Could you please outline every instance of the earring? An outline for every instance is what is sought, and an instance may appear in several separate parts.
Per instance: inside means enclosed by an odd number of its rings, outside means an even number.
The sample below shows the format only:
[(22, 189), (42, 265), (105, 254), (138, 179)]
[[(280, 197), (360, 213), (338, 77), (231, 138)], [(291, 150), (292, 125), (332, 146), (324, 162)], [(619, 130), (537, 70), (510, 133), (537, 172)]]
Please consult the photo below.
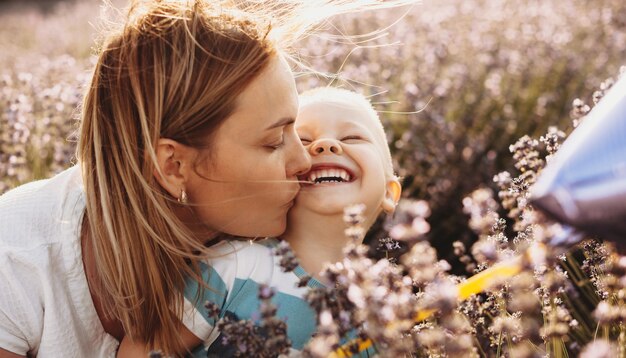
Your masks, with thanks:
[(188, 198), (187, 193), (183, 190), (181, 188), (181, 194), (179, 198), (178, 197), (178, 202), (182, 204), (186, 204), (188, 202)]

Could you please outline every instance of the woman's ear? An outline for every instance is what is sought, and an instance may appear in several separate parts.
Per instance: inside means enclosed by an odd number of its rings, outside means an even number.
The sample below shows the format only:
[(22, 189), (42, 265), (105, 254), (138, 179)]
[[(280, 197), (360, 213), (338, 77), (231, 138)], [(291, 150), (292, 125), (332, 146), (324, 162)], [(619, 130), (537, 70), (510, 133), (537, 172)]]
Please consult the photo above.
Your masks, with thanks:
[(192, 152), (189, 147), (170, 139), (164, 138), (160, 138), (157, 142), (156, 151), (156, 155), (158, 167), (155, 169), (153, 174), (160, 185), (173, 197), (179, 199), (181, 198), (182, 192), (186, 190), (186, 184), (190, 173), (189, 170), (192, 166)]
[(382, 203), (382, 209), (387, 213), (393, 213), (398, 202), (400, 198), (401, 192), (401, 185), (398, 179), (394, 177), (387, 181), (386, 186), (385, 196)]

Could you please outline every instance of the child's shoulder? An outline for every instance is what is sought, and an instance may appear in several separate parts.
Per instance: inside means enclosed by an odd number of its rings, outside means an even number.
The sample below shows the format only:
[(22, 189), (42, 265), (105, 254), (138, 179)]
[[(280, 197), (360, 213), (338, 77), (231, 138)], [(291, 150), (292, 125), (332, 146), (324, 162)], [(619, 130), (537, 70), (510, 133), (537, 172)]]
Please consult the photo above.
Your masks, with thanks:
[(276, 239), (266, 239), (254, 241), (250, 240), (229, 239), (213, 246), (210, 255), (205, 262), (209, 267), (220, 275), (233, 276), (238, 278), (263, 277), (271, 275), (277, 262), (275, 258), (273, 247), (277, 244)]
[(273, 249), (279, 241), (273, 238), (266, 238), (260, 240), (238, 239), (231, 239), (223, 241), (211, 247), (211, 254), (208, 259), (211, 261), (236, 257), (240, 259), (242, 258), (249, 257), (257, 259), (262, 258), (268, 258), (273, 256)]

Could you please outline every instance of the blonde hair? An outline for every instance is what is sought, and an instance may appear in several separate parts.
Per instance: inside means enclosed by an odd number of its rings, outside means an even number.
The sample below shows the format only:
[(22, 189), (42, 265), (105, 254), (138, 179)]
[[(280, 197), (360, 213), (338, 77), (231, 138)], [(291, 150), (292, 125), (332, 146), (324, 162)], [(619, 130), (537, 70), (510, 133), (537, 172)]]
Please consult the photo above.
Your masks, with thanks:
[(237, 97), (266, 67), (271, 60), (325, 18), (340, 13), (363, 9), (396, 6), (413, 1), (311, 1), (274, 2), (260, 1), (145, 0), (132, 2), (124, 22), (106, 36), (102, 44), (92, 79), (83, 102), (81, 127), (77, 156), (82, 169), (86, 199), (87, 236), (93, 248), (98, 277), (93, 284), (96, 292), (102, 292), (104, 312), (120, 321), (129, 336), (170, 354), (181, 351), (183, 345), (178, 335), (183, 309), (183, 293), (187, 276), (201, 282), (197, 261), (208, 249), (174, 213), (177, 204), (157, 182), (153, 174), (158, 168), (155, 149), (158, 138), (170, 138), (188, 146), (207, 148), (213, 131), (233, 112)]
[(315, 88), (305, 91), (299, 95), (300, 107), (310, 104), (317, 103), (330, 103), (343, 104), (345, 103), (352, 104), (364, 110), (368, 116), (376, 125), (376, 129), (374, 134), (380, 151), (382, 156), (382, 160), (385, 171), (385, 175), (389, 178), (396, 178), (393, 166), (393, 162), (389, 147), (386, 133), (383, 125), (377, 112), (369, 99), (360, 93), (341, 88), (325, 86)]

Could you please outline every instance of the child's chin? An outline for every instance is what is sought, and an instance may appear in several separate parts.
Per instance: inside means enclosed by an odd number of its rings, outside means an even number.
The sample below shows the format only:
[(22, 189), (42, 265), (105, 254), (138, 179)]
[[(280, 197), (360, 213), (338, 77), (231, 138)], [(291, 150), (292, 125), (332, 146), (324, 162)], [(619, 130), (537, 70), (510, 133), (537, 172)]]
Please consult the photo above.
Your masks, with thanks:
[(303, 200), (297, 201), (296, 205), (291, 209), (289, 215), (291, 216), (295, 215), (296, 216), (311, 214), (326, 215), (343, 215), (344, 208), (351, 205), (351, 203), (346, 201), (346, 202), (336, 200), (336, 198), (330, 198), (330, 200), (311, 200), (314, 198), (308, 198), (308, 200)]

